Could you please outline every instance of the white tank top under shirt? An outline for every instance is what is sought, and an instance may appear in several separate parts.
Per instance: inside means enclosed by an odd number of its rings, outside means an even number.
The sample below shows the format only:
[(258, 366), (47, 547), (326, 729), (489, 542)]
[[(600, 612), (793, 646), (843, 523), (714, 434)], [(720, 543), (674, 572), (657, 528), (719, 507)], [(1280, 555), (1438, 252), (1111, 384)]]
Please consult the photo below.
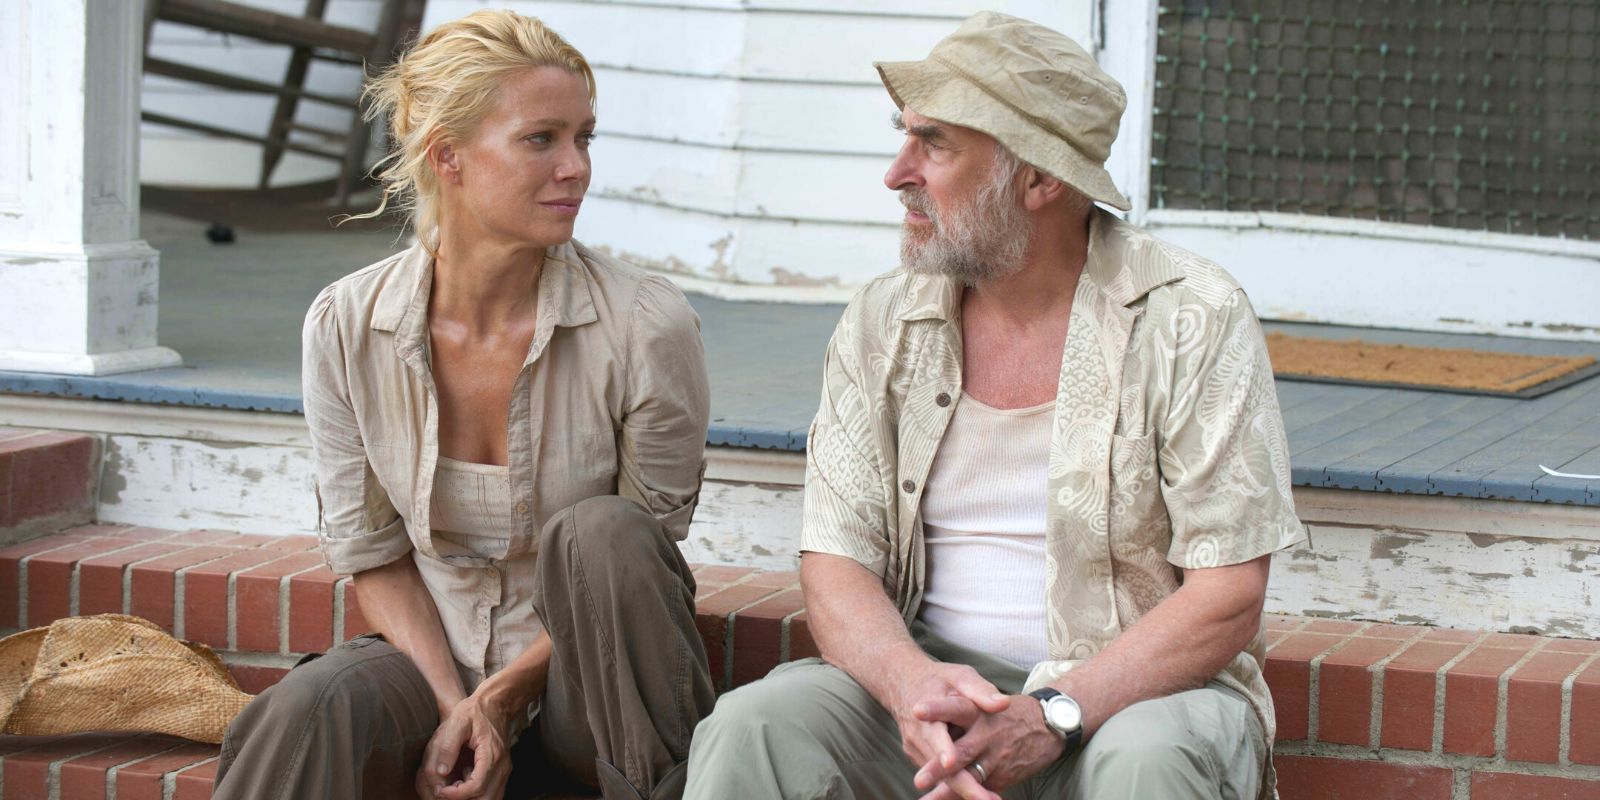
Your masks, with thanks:
[(1046, 550), (1045, 545), (1049, 447), (1054, 401), (1025, 409), (994, 409), (963, 393), (933, 461), (921, 504), (926, 553), (925, 589), (919, 616), (932, 632), (956, 644), (995, 655), (1028, 670), (1048, 657), (1045, 611)]

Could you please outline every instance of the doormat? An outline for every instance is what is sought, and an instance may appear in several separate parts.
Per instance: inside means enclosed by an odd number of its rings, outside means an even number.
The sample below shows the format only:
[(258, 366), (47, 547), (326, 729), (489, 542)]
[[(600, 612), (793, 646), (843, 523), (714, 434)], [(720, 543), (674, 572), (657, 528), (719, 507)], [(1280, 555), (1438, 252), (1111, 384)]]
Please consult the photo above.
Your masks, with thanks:
[(1476, 350), (1373, 343), (1361, 340), (1332, 340), (1293, 336), (1273, 331), (1265, 336), (1275, 374), (1282, 379), (1524, 398), (1536, 397), (1600, 373), (1600, 366), (1594, 356), (1533, 355)]

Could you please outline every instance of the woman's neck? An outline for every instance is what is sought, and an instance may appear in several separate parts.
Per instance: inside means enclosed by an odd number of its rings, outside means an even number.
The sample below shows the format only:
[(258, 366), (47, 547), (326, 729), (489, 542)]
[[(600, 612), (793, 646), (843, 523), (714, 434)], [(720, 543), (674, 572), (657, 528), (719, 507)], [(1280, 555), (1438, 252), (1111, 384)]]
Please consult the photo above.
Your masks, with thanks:
[(430, 318), (464, 325), (472, 336), (488, 335), (515, 327), (534, 313), (537, 287), (543, 264), (545, 249), (521, 243), (510, 245), (473, 237), (451, 237), (445, 233), (441, 238), (437, 251), (429, 309)]

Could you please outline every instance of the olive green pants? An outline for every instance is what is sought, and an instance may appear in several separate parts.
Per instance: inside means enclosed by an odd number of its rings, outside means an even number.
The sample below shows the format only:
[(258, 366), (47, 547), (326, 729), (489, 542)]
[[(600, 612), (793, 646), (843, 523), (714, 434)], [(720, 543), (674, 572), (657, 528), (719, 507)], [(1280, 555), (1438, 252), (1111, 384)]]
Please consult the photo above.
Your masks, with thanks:
[[(766, 800), (892, 800), (922, 796), (912, 783), (917, 768), (903, 755), (898, 727), (890, 714), (844, 671), (814, 658), (781, 665), (764, 679), (725, 695), (696, 731), (689, 762), (688, 800), (759, 798)], [(1074, 800), (1219, 798), (1255, 800), (1268, 750), (1255, 714), (1245, 698), (1215, 682), (1203, 688), (1136, 704), (1110, 718), (1079, 752), (1058, 761), (1029, 780), (1002, 793), (1009, 800)], [(1005, 693), (1020, 693), (1028, 672), (1003, 660), (948, 643), (917, 625), (912, 631), (920, 647), (940, 661), (969, 664)]]
[[(665, 529), (637, 504), (616, 496), (587, 499), (553, 517), (541, 533), (534, 604), (554, 648), (538, 719), (511, 750), (513, 769), (506, 797), (518, 799), (574, 787), (597, 787), (607, 800), (679, 797), (690, 737), (715, 700), (704, 648), (694, 622), (692, 573)], [(410, 658), (377, 636), (360, 637), (298, 667), (248, 705), (226, 732), (213, 795), (215, 799), (410, 798), (422, 754), (439, 721), (433, 694)]]

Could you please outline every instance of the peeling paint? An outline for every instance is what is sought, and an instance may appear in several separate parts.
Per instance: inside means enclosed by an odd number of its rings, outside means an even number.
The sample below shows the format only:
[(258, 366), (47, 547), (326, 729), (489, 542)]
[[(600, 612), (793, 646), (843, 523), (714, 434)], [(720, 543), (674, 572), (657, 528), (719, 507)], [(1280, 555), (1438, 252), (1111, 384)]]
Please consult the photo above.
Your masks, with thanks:
[(101, 482), (100, 503), (113, 504), (120, 502), (122, 492), (127, 488), (127, 480), (123, 474), (124, 464), (120, 446), (115, 437), (107, 436), (105, 442), (105, 452), (101, 474)]
[(1380, 559), (1392, 561), (1398, 564), (1404, 561), (1406, 556), (1402, 551), (1406, 548), (1421, 541), (1423, 537), (1416, 535), (1381, 533), (1373, 537), (1370, 557), (1375, 560)]
[(40, 264), (49, 263), (49, 259), (25, 257), (20, 258), (15, 258), (7, 259), (5, 264), (16, 266), (30, 266)]
[(772, 267), (769, 271), (773, 278), (773, 284), (779, 286), (822, 287), (837, 287), (842, 285), (839, 278), (835, 276), (816, 277), (778, 267)]
[(1469, 325), (1474, 325), (1477, 323), (1473, 320), (1464, 318), (1445, 317), (1441, 317), (1437, 320), (1442, 323), (1450, 324)]
[(723, 237), (712, 242), (708, 246), (715, 254), (715, 258), (707, 271), (714, 277), (724, 280), (735, 280), (736, 276), (731, 266), (727, 260), (728, 252), (734, 240), (734, 234), (730, 232)]
[(1600, 333), (1600, 327), (1565, 323), (1549, 323), (1539, 326), (1543, 329), (1551, 333), (1565, 334), (1568, 333), (1582, 333), (1587, 334)]

